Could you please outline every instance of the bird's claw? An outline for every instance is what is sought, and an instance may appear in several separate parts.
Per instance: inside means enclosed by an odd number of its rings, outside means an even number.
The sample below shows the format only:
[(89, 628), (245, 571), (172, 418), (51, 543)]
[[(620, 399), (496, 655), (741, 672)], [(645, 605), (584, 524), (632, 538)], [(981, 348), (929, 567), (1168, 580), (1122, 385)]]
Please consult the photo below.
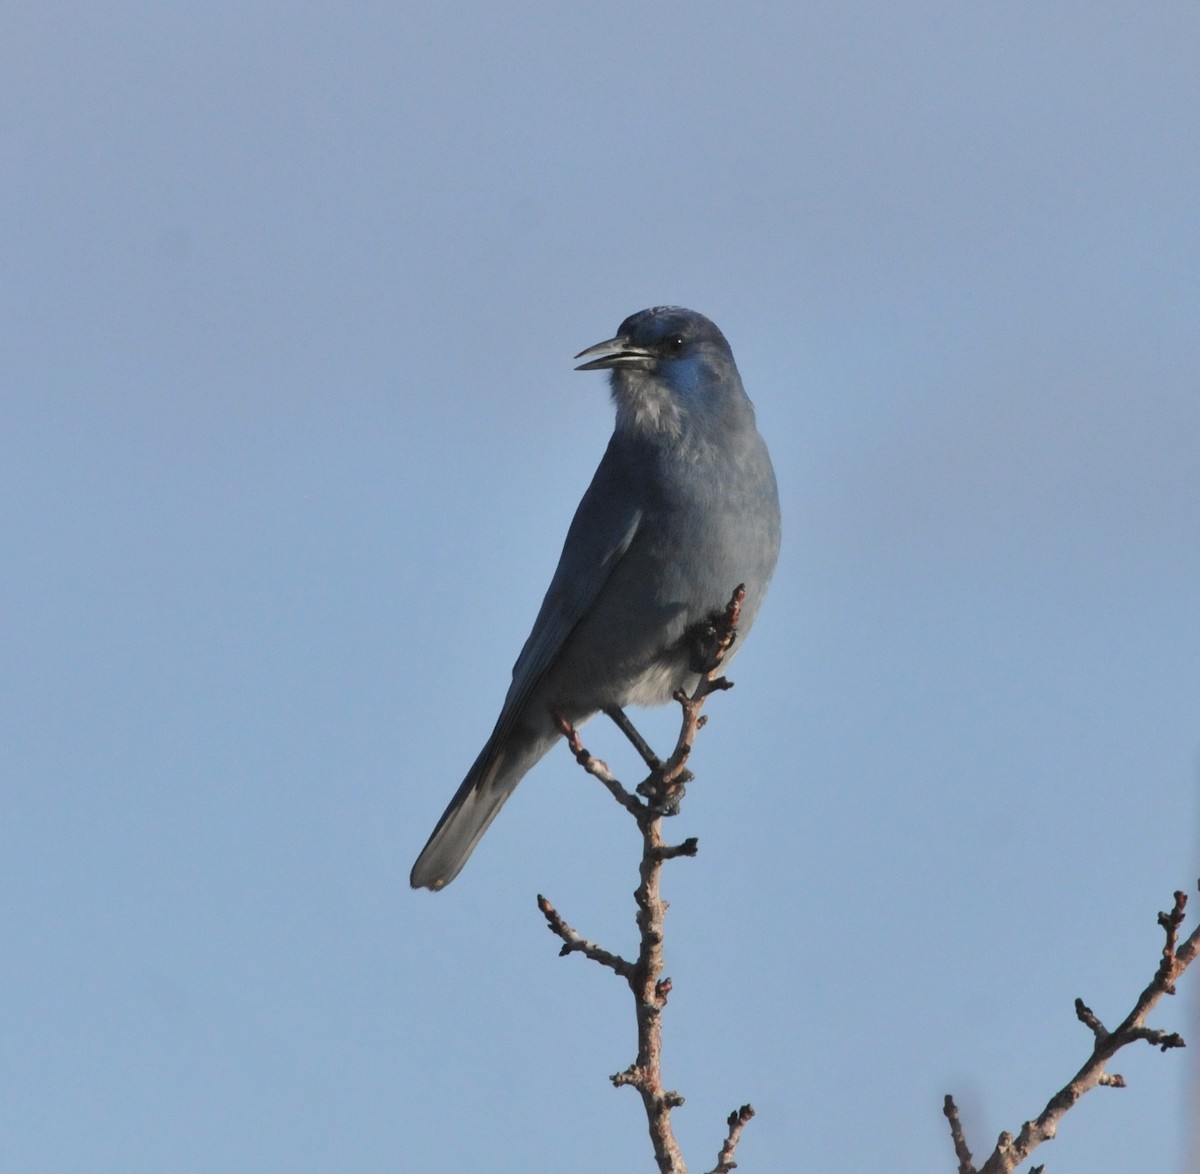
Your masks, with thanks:
[(652, 813), (657, 816), (670, 817), (678, 815), (686, 792), (686, 783), (695, 778), (691, 771), (683, 770), (668, 782), (664, 782), (660, 772), (656, 772), (636, 787), (638, 794), (645, 799)]

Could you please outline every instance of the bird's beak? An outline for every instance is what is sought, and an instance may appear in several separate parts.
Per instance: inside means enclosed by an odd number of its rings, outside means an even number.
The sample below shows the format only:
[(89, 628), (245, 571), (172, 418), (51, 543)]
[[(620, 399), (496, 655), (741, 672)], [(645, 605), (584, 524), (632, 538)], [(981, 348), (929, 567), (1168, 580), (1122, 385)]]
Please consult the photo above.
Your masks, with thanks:
[(576, 367), (577, 371), (586, 371), (604, 369), (637, 368), (646, 369), (653, 363), (655, 356), (653, 352), (645, 348), (636, 346), (625, 336), (618, 336), (585, 349), (575, 356), (576, 359), (594, 357)]

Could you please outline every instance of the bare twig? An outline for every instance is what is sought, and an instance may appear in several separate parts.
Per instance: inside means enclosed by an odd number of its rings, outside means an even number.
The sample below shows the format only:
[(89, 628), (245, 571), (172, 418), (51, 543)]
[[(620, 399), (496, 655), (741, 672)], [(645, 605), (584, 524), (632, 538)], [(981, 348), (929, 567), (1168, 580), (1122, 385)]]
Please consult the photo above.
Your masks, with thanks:
[(587, 772), (601, 781), (617, 801), (637, 818), (644, 805), (619, 782), (605, 763), (591, 755), (583, 746), (578, 731), (561, 713), (552, 710), (552, 717), (560, 730), (567, 738), (569, 746), (577, 761)]
[(621, 956), (614, 954), (583, 938), (571, 927), (564, 920), (545, 897), (539, 894), (537, 899), (539, 908), (547, 920), (549, 927), (564, 943), (560, 950), (560, 957), (575, 952), (581, 953), (590, 959), (613, 970), (617, 975), (628, 980), (633, 972), (633, 966)]
[(717, 1164), (709, 1174), (730, 1174), (738, 1165), (732, 1158), (744, 1127), (755, 1114), (753, 1107), (747, 1104), (731, 1114), (727, 1120), (728, 1133), (719, 1153)]
[(1164, 1050), (1186, 1046), (1180, 1034), (1147, 1027), (1145, 1019), (1164, 994), (1175, 994), (1175, 982), (1200, 951), (1200, 927), (1179, 945), (1178, 932), (1185, 916), (1186, 894), (1177, 890), (1172, 910), (1157, 916), (1166, 938), (1159, 966), (1150, 984), (1142, 991), (1134, 1007), (1118, 1027), (1110, 1032), (1081, 998), (1075, 1001), (1076, 1016), (1094, 1035), (1094, 1049), (1086, 1062), (1069, 1082), (1052, 1097), (1037, 1119), (1025, 1122), (1017, 1137), (1002, 1132), (993, 1152), (978, 1170), (974, 1167), (952, 1096), (945, 1097), (944, 1113), (948, 1117), (960, 1174), (1008, 1174), (1022, 1164), (1039, 1144), (1055, 1137), (1062, 1117), (1087, 1092), (1098, 1086), (1125, 1088), (1124, 1077), (1106, 1070), (1107, 1063), (1120, 1049), (1136, 1041), (1145, 1041)]
[(955, 1153), (959, 1163), (958, 1174), (976, 1174), (972, 1159), (972, 1155), (966, 1142), (957, 1107), (952, 1096), (948, 1094), (944, 1100), (943, 1111), (949, 1122)]
[[(539, 895), (538, 904), (551, 930), (564, 942), (559, 954), (580, 953), (625, 978), (634, 997), (637, 1026), (637, 1055), (631, 1066), (611, 1077), (614, 1086), (632, 1085), (641, 1095), (656, 1161), (661, 1174), (686, 1174), (686, 1166), (670, 1123), (670, 1111), (685, 1102), (681, 1094), (663, 1087), (661, 1016), (672, 988), (671, 979), (663, 976), (665, 917), (668, 905), (661, 895), (660, 874), (665, 860), (697, 854), (698, 841), (691, 837), (676, 845), (664, 843), (661, 833), (662, 817), (677, 810), (684, 784), (692, 775), (684, 769), (697, 733), (703, 723), (700, 711), (708, 694), (731, 686), (716, 672), (734, 640), (745, 588), (738, 586), (724, 612), (715, 614), (700, 632), (691, 633), (701, 659), (700, 681), (690, 695), (676, 694), (682, 710), (681, 730), (671, 756), (664, 762), (658, 759), (620, 709), (606, 712), (636, 747), (652, 773), (637, 789), (645, 803), (627, 790), (604, 764), (587, 751), (573, 725), (561, 713), (552, 713), (579, 764), (601, 781), (621, 805), (634, 816), (643, 841), (638, 886), (634, 894), (640, 945), (634, 963), (583, 938), (567, 924), (546, 898)], [(734, 1151), (754, 1110), (747, 1104), (729, 1116), (727, 1133), (712, 1174), (727, 1174), (735, 1168)]]

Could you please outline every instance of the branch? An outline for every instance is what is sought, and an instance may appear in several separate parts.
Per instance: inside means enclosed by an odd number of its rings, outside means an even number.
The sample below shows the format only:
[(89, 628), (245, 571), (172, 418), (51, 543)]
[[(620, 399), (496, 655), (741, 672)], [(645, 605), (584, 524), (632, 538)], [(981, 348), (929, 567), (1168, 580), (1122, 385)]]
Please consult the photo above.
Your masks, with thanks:
[[(682, 712), (680, 734), (667, 761), (659, 759), (620, 709), (604, 710), (638, 750), (651, 773), (637, 788), (644, 801), (626, 789), (613, 775), (608, 766), (585, 750), (577, 730), (560, 712), (551, 713), (581, 767), (599, 780), (636, 821), (642, 842), (638, 887), (634, 895), (640, 945), (634, 963), (585, 939), (571, 928), (546, 898), (538, 895), (538, 904), (552, 932), (563, 941), (560, 954), (580, 953), (625, 979), (634, 997), (637, 1028), (637, 1056), (630, 1066), (610, 1078), (615, 1087), (630, 1085), (641, 1095), (659, 1174), (688, 1174), (671, 1125), (670, 1112), (685, 1102), (680, 1094), (663, 1086), (661, 1016), (672, 988), (671, 979), (663, 976), (666, 903), (661, 894), (660, 877), (664, 861), (698, 853), (698, 842), (693, 836), (676, 845), (664, 843), (661, 833), (663, 817), (677, 812), (685, 783), (692, 778), (685, 766), (703, 719), (700, 712), (708, 695), (732, 685), (716, 673), (734, 640), (745, 589), (739, 585), (725, 608), (686, 636), (694, 648), (700, 680), (691, 694), (676, 693)], [(746, 1104), (728, 1117), (727, 1132), (712, 1174), (729, 1174), (735, 1168), (734, 1153), (744, 1128), (755, 1112)]]
[(731, 1174), (738, 1164), (733, 1159), (734, 1151), (745, 1126), (756, 1113), (750, 1104), (746, 1104), (730, 1115), (727, 1121), (728, 1133), (719, 1153), (717, 1164), (709, 1174)]
[(1069, 1082), (1052, 1097), (1037, 1119), (1025, 1122), (1017, 1137), (1002, 1132), (995, 1148), (978, 1171), (973, 1163), (952, 1096), (946, 1095), (943, 1112), (948, 1117), (960, 1174), (1008, 1174), (1025, 1161), (1038, 1145), (1055, 1137), (1059, 1121), (1085, 1093), (1098, 1086), (1125, 1088), (1124, 1077), (1106, 1070), (1107, 1063), (1122, 1047), (1143, 1040), (1165, 1051), (1185, 1046), (1182, 1036), (1146, 1026), (1145, 1019), (1164, 994), (1175, 994), (1175, 982), (1200, 951), (1200, 926), (1180, 945), (1177, 934), (1184, 919), (1187, 895), (1177, 890), (1172, 910), (1157, 916), (1166, 938), (1155, 976), (1136, 1001), (1135, 1006), (1118, 1027), (1109, 1033), (1094, 1012), (1080, 999), (1075, 1000), (1076, 1017), (1093, 1032), (1094, 1046), (1090, 1057)]
[(583, 747), (579, 733), (571, 723), (557, 710), (552, 710), (551, 715), (557, 726), (567, 739), (570, 748), (577, 761), (587, 772), (601, 781), (617, 801), (638, 819), (645, 806), (617, 780), (606, 763), (594, 757)]
[(539, 908), (545, 917), (552, 932), (562, 939), (564, 943), (560, 950), (560, 957), (575, 952), (580, 952), (590, 959), (613, 970), (617, 975), (628, 980), (633, 976), (633, 966), (626, 960), (581, 937), (574, 929), (570, 927), (544, 896), (538, 894), (537, 900)]
[(958, 1174), (977, 1174), (972, 1160), (972, 1156), (966, 1142), (957, 1107), (951, 1095), (947, 1094), (944, 1100), (943, 1111), (949, 1122), (955, 1153), (958, 1160)]

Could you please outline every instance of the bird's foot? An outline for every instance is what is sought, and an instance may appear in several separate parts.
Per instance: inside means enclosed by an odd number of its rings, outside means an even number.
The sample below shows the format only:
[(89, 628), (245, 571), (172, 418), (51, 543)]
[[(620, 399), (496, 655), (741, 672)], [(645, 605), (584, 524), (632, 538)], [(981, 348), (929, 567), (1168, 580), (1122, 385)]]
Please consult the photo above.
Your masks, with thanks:
[(691, 670), (703, 677), (714, 671), (728, 654), (737, 636), (737, 625), (745, 595), (744, 585), (739, 585), (734, 591), (728, 604), (722, 609), (713, 611), (703, 620), (693, 625), (684, 633), (683, 642), (688, 651)]
[(656, 770), (642, 783), (637, 787), (637, 792), (645, 800), (652, 813), (657, 816), (670, 817), (678, 814), (686, 792), (686, 783), (694, 778), (693, 773), (685, 769), (679, 772), (669, 780), (665, 780), (661, 770)]

